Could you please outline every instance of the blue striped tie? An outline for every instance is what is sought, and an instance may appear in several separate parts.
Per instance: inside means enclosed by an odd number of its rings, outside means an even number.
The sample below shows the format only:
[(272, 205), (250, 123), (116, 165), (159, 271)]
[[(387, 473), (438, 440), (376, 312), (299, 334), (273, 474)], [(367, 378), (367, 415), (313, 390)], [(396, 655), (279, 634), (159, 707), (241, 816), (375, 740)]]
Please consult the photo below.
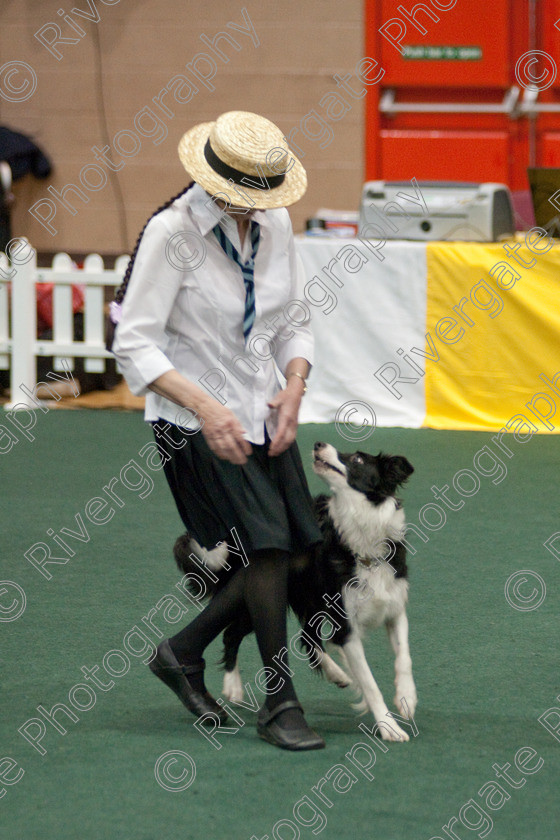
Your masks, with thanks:
[(255, 318), (254, 266), (255, 258), (258, 250), (260, 239), (260, 226), (256, 221), (251, 221), (251, 242), (252, 248), (251, 255), (247, 262), (243, 262), (238, 252), (218, 223), (213, 230), (222, 248), (228, 257), (236, 263), (241, 269), (245, 287), (245, 310), (243, 322), (243, 335), (246, 342), (254, 322)]

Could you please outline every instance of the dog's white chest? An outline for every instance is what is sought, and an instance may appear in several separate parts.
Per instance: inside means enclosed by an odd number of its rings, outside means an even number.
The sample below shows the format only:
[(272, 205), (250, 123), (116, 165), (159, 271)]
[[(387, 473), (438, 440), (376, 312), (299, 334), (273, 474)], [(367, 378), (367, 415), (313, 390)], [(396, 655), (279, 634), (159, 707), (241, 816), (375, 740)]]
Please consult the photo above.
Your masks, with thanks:
[(407, 599), (408, 585), (407, 581), (401, 578), (396, 579), (391, 568), (383, 561), (377, 565), (365, 566), (359, 563), (353, 578), (345, 587), (343, 594), (343, 599), (345, 610), (352, 625), (360, 634), (368, 628), (377, 627), (400, 614), (405, 607)]
[(381, 558), (388, 555), (386, 540), (399, 541), (404, 534), (405, 526), (404, 510), (396, 507), (395, 501), (392, 497), (375, 507), (360, 493), (349, 488), (344, 494), (332, 497), (329, 503), (329, 512), (336, 530), (345, 546), (358, 556)]

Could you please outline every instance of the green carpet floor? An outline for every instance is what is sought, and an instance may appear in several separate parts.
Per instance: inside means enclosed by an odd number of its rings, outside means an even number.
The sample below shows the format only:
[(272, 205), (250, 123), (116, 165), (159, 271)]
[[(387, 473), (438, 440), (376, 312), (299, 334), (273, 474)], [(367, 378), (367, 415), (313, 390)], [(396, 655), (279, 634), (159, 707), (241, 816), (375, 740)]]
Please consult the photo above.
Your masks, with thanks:
[[(254, 711), (236, 708), (242, 727), (219, 740), (219, 750), (192, 727), (192, 719), (167, 689), (152, 677), (138, 654), (119, 655), (127, 645), (142, 653), (142, 637), (127, 634), (139, 625), (151, 641), (157, 637), (140, 620), (159, 604), (153, 623), (167, 637), (195, 615), (194, 605), (185, 619), (169, 598), (179, 578), (170, 550), (182, 527), (162, 474), (146, 467), (151, 432), (137, 413), (53, 412), (38, 415), (32, 442), (21, 435), (11, 452), (0, 456), (2, 499), (1, 649), (0, 836), (12, 840), (158, 840), (164, 838), (221, 840), (343, 838), (366, 840), (422, 840), (492, 836), (492, 840), (555, 840), (559, 836), (558, 781), (560, 734), (551, 732), (560, 720), (549, 708), (559, 707), (558, 630), (560, 564), (543, 543), (560, 528), (558, 497), (560, 441), (556, 436), (537, 436), (523, 444), (506, 438), (511, 455), (501, 454), (507, 476), (487, 452), (501, 453), (489, 434), (380, 428), (362, 445), (348, 444), (332, 426), (301, 426), (299, 440), (313, 494), (325, 489), (309, 468), (312, 442), (321, 438), (346, 451), (358, 448), (405, 454), (417, 469), (403, 493), (408, 521), (416, 525), (423, 507), (425, 541), (411, 534), (410, 639), (419, 703), (415, 718), (418, 734), (407, 744), (389, 744), (386, 752), (356, 747), (371, 742), (358, 727), (372, 722), (350, 709), (351, 695), (326, 683), (292, 657), (298, 691), (309, 721), (327, 740), (326, 750), (301, 754), (284, 753), (256, 739)], [(54, 556), (65, 557), (52, 540), (64, 527), (80, 534), (80, 515), (86, 529), (80, 538), (61, 535), (76, 552), (67, 562), (47, 565), (48, 580), (24, 556), (36, 543), (48, 543)], [(392, 657), (383, 631), (366, 639), (367, 656), (390, 707), (393, 695)], [(480, 488), (455, 511), (436, 501), (430, 488), (459, 482), (465, 493), (475, 489), (473, 458), (485, 446), (490, 448), (477, 459)], [(242, 673), (260, 699), (252, 680), (260, 665), (253, 637), (242, 647)], [(209, 690), (220, 692), (219, 642), (206, 652)], [(55, 719), (66, 734), (40, 716), (37, 706), (49, 710), (64, 703), (79, 720), (71, 721), (60, 709)], [(110, 483), (118, 500), (111, 509), (93, 501)], [(505, 582), (522, 569), (533, 573), (524, 581), (512, 577), (506, 599)], [(24, 726), (41, 748), (41, 753), (17, 731)], [(15, 583), (26, 593), (25, 611), (15, 620), (21, 595)], [(447, 522), (436, 531), (438, 512), (435, 502), (446, 512)], [(94, 525), (85, 510), (107, 522)], [(453, 489), (448, 497), (457, 507), (460, 497)], [(372, 767), (360, 771), (352, 759)], [(103, 671), (104, 656), (114, 676)], [(92, 672), (105, 688), (94, 686)], [(290, 635), (298, 629), (291, 618)]]

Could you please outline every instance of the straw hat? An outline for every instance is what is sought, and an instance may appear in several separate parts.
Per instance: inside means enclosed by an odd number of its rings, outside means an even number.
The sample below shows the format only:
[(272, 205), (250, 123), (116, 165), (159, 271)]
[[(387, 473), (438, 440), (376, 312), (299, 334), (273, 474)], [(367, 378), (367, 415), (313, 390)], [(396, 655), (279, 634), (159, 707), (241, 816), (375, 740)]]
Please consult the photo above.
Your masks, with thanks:
[(232, 205), (257, 209), (265, 209), (289, 206), (299, 200), (307, 190), (307, 179), (304, 167), (289, 149), (282, 132), (276, 125), (267, 119), (254, 113), (241, 111), (231, 111), (223, 114), (214, 122), (200, 124), (184, 134), (179, 144), (178, 150), (180, 159), (187, 172), (209, 193), (223, 199), (227, 197)]

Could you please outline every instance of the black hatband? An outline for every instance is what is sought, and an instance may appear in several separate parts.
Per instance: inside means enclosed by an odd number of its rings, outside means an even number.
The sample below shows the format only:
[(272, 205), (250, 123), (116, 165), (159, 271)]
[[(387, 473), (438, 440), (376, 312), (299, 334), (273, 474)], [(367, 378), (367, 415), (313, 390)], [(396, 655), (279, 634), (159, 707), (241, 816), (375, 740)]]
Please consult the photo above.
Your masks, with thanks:
[[(212, 169), (219, 175), (229, 180), (231, 180), (236, 184), (251, 187), (255, 189), (260, 188), (254, 186), (254, 179), (259, 178), (267, 184), (269, 189), (273, 189), (280, 186), (285, 181), (285, 173), (275, 176), (265, 176), (264, 173), (259, 176), (253, 176), (231, 167), (220, 159), (216, 154), (212, 148), (208, 139), (203, 150), (206, 160)], [(252, 183), (247, 183), (247, 181), (252, 181)]]

